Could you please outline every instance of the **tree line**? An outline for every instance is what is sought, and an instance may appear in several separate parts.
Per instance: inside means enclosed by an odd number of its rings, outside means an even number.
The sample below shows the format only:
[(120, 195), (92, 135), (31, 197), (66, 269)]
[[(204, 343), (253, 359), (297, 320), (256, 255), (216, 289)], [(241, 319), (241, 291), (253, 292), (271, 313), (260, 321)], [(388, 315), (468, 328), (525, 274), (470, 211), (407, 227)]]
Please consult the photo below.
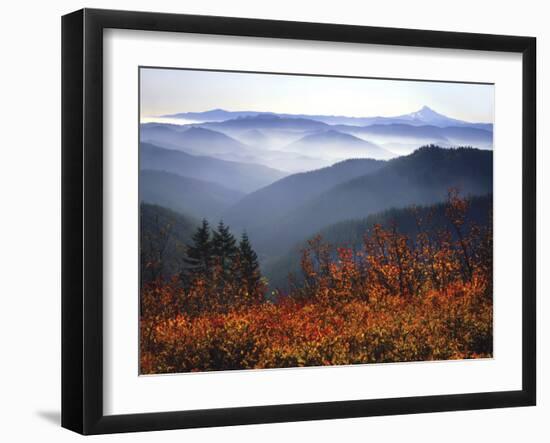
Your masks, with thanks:
[[(180, 249), (179, 271), (167, 277), (160, 272), (149, 273), (147, 278), (142, 278), (142, 311), (156, 305), (158, 309), (195, 314), (203, 312), (223, 312), (238, 306), (255, 304), (263, 301), (266, 286), (262, 277), (257, 254), (254, 250), (246, 232), (237, 240), (227, 225), (221, 220), (215, 229), (211, 228), (208, 220), (204, 218), (191, 237), (191, 241)], [(160, 238), (154, 252), (146, 255), (153, 258), (145, 261), (142, 256), (142, 265), (156, 271), (163, 269), (163, 249), (167, 243), (166, 238), (171, 234), (170, 225), (158, 230)], [(172, 286), (180, 295), (177, 302), (162, 300), (162, 294), (156, 290), (168, 285)], [(148, 269), (142, 269), (142, 274)]]
[(247, 234), (243, 231), (239, 243), (223, 221), (219, 222), (216, 230), (211, 230), (208, 220), (204, 219), (192, 237), (192, 244), (188, 245), (184, 261), (187, 265), (182, 276), (186, 287), (190, 286), (199, 279), (217, 278), (223, 287), (237, 279), (251, 293), (256, 292), (261, 282), (261, 274), (257, 254), (253, 249)]

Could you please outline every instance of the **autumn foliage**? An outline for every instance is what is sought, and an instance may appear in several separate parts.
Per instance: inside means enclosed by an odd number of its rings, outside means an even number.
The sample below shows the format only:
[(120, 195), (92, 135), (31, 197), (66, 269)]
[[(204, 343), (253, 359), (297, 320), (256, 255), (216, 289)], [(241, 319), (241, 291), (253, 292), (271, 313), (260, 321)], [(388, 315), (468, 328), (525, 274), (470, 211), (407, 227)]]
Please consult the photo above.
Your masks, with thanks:
[(429, 220), (418, 218), (418, 233), (412, 237), (400, 233), (396, 225), (385, 226), (375, 225), (365, 234), (362, 248), (331, 247), (318, 236), (310, 240), (301, 253), (302, 280), (295, 279), (287, 293), (275, 291), (266, 297), (266, 283), (255, 274), (252, 280), (236, 249), (231, 261), (212, 260), (204, 273), (196, 273), (183, 283), (180, 277), (149, 282), (142, 286), (140, 329), (140, 369), (143, 374), (258, 368), (268, 368), (476, 358), (492, 356), (492, 222), (480, 226), (466, 222), (468, 201), (451, 189), (446, 207), (447, 227), (428, 229)]

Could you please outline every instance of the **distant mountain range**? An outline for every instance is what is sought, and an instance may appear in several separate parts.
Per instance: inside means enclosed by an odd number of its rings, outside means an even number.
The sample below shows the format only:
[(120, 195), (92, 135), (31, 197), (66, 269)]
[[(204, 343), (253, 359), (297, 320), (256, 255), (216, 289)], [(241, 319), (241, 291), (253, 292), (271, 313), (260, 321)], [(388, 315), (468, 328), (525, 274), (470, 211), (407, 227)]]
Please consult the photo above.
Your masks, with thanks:
[(179, 119), (187, 124), (145, 123), (140, 126), (140, 140), (161, 147), (185, 152), (193, 155), (208, 156), (222, 160), (263, 165), (287, 173), (303, 172), (320, 168), (351, 158), (387, 159), (411, 153), (423, 145), (436, 144), (441, 147), (471, 146), (481, 149), (493, 149), (492, 124), (466, 122), (445, 116), (425, 106), (418, 111), (393, 117), (350, 117), (269, 113), (265, 112), (214, 110), (196, 113), (182, 113), (169, 116), (172, 121)]
[(383, 117), (379, 116), (369, 117), (356, 117), (324, 115), (296, 114), (249, 111), (229, 111), (221, 109), (216, 109), (203, 112), (188, 112), (165, 115), (160, 117), (179, 119), (200, 122), (221, 122), (232, 119), (239, 119), (257, 116), (276, 116), (282, 118), (301, 118), (324, 123), (331, 125), (339, 124), (359, 126), (363, 126), (377, 124), (408, 124), (417, 126), (430, 125), (441, 127), (456, 126), (461, 126), (472, 127), (492, 131), (492, 123), (474, 123), (451, 118), (437, 112), (427, 106), (424, 106), (417, 111), (392, 117)]
[(322, 122), (307, 118), (299, 117), (288, 117), (275, 114), (260, 113), (252, 116), (243, 116), (234, 118), (220, 122), (208, 122), (201, 124), (201, 126), (221, 130), (227, 129), (230, 130), (248, 130), (252, 129), (265, 130), (271, 130), (271, 129), (302, 132), (305, 131), (313, 131), (327, 129), (329, 125)]
[(346, 133), (335, 131), (337, 130), (328, 130), (321, 132), (307, 135), (297, 141), (292, 143), (286, 147), (287, 150), (304, 153), (315, 156), (330, 157), (337, 161), (347, 158), (359, 156), (372, 159), (388, 159), (396, 156), (385, 149), (370, 142)]
[(235, 152), (239, 152), (244, 156), (246, 155), (247, 147), (236, 140), (222, 133), (201, 127), (179, 127), (175, 125), (151, 123), (140, 126), (140, 141), (156, 144), (168, 148), (183, 150), (191, 154), (204, 155), (218, 155)]
[[(140, 125), (140, 136), (141, 142), (149, 143), (164, 148), (181, 151), (193, 155), (208, 156), (222, 160), (245, 163), (261, 164), (270, 168), (288, 172), (298, 172), (320, 168), (331, 164), (335, 161), (321, 156), (312, 156), (290, 150), (272, 148), (275, 137), (278, 141), (283, 140), (282, 144), (293, 142), (309, 132), (301, 132), (269, 131), (269, 136), (256, 129), (245, 130), (236, 132), (230, 130), (225, 133), (201, 126), (186, 126), (158, 123), (148, 123)], [(244, 138), (249, 144), (243, 142)]]
[(369, 126), (357, 127), (342, 125), (334, 126), (336, 130), (369, 140), (397, 154), (402, 154), (404, 150), (409, 152), (424, 144), (437, 144), (444, 147), (461, 146), (472, 146), (484, 149), (491, 149), (493, 144), (493, 131), (467, 126), (455, 126), (441, 127), (430, 125), (415, 126), (401, 123), (390, 124), (376, 124)]
[(237, 202), (245, 195), (241, 192), (229, 189), (219, 184), (182, 176), (164, 171), (152, 170), (140, 170), (140, 200), (145, 203), (155, 204), (183, 213), (188, 214), (198, 219), (204, 218), (213, 219), (222, 214), (224, 210)]
[(252, 192), (273, 182), (287, 175), (281, 171), (261, 165), (228, 161), (212, 157), (191, 155), (182, 151), (165, 149), (148, 143), (140, 143), (140, 169), (159, 170), (173, 173), (183, 176), (209, 182), (216, 183), (230, 189), (245, 193)]

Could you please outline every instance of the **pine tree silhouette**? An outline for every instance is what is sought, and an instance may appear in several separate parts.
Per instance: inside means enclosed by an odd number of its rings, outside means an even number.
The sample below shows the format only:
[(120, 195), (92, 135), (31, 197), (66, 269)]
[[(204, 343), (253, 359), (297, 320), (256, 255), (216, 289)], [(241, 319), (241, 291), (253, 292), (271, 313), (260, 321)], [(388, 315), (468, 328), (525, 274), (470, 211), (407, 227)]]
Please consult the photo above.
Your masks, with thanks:
[(187, 254), (183, 261), (189, 265), (186, 274), (191, 277), (201, 276), (205, 277), (209, 275), (212, 263), (213, 245), (210, 236), (210, 228), (207, 220), (203, 219), (202, 224), (193, 236), (193, 244), (187, 246)]
[(248, 294), (252, 296), (257, 294), (260, 285), (261, 277), (257, 254), (252, 247), (247, 234), (243, 232), (239, 245), (239, 257), (241, 272), (241, 281), (246, 285)]
[(223, 271), (224, 275), (228, 274), (231, 270), (232, 264), (236, 256), (238, 251), (235, 238), (231, 233), (229, 227), (224, 224), (221, 220), (218, 225), (217, 230), (213, 232), (213, 238), (212, 242), (213, 248), (213, 253), (217, 260)]

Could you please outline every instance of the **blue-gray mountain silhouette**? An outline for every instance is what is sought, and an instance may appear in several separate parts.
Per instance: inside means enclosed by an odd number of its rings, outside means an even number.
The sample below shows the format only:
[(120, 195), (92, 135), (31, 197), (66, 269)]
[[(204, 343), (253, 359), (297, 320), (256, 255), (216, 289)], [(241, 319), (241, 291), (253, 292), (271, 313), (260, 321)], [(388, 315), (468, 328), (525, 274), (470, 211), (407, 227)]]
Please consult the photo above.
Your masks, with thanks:
[(304, 136), (299, 140), (292, 143), (286, 147), (287, 150), (325, 157), (335, 158), (340, 160), (352, 157), (360, 156), (364, 158), (379, 159), (388, 159), (395, 155), (375, 144), (357, 137), (334, 130), (329, 130)]
[[(448, 189), (455, 186), (465, 195), (484, 195), (492, 192), (492, 152), (470, 148), (444, 149), (433, 146), (419, 149), (412, 154), (388, 161), (380, 168), (372, 172), (341, 183), (310, 199), (300, 206), (285, 213), (281, 211), (278, 217), (274, 217), (262, 225), (245, 226), (258, 249), (276, 255), (285, 251), (296, 242), (307, 237), (325, 226), (345, 220), (364, 217), (393, 207), (397, 208), (408, 206), (412, 204), (427, 205), (446, 200)], [(250, 218), (252, 224), (256, 216), (252, 212)]]
[[(346, 220), (325, 227), (311, 236), (320, 235), (324, 242), (341, 247), (347, 247), (356, 251), (362, 249), (365, 233), (372, 229), (375, 224), (386, 226), (395, 225), (399, 232), (414, 239), (418, 233), (418, 222), (425, 223), (424, 227), (435, 236), (438, 230), (446, 229), (453, 234), (454, 229), (445, 213), (446, 203), (437, 203), (429, 206), (419, 206), (400, 208), (394, 208), (373, 214), (366, 217)], [(300, 264), (301, 250), (308, 245), (305, 239), (296, 244), (285, 254), (271, 261), (264, 267), (263, 272), (268, 279), (272, 288), (288, 289), (288, 277), (291, 272), (299, 281), (301, 277)], [(472, 197), (469, 201), (466, 216), (467, 224), (464, 228), (468, 230), (471, 225), (484, 226), (489, 222), (488, 218), (492, 208), (493, 202), (492, 194)]]
[(391, 117), (373, 116), (356, 117), (346, 116), (324, 115), (298, 114), (265, 112), (251, 111), (229, 111), (221, 109), (217, 109), (203, 112), (188, 112), (166, 115), (162, 117), (179, 118), (192, 121), (206, 122), (221, 122), (226, 120), (264, 115), (277, 116), (283, 118), (300, 118), (313, 120), (331, 125), (336, 125), (340, 124), (361, 126), (377, 124), (390, 124), (401, 123), (413, 125), (432, 125), (441, 127), (452, 126), (465, 126), (488, 130), (492, 131), (492, 124), (471, 122), (451, 118), (437, 112), (427, 106), (424, 106), (420, 109), (410, 113)]
[(206, 156), (199, 156), (191, 155), (181, 151), (166, 149), (147, 143), (140, 143), (140, 169), (161, 170), (200, 180), (217, 183), (227, 188), (243, 192), (251, 192), (274, 182), (287, 174), (272, 168), (256, 164), (232, 162)]
[(205, 155), (220, 154), (234, 152), (244, 153), (247, 149), (243, 144), (225, 134), (201, 127), (184, 127), (175, 125), (145, 124), (140, 127), (140, 141), (152, 143), (167, 148), (181, 150), (192, 154)]
[(219, 184), (182, 176), (164, 171), (152, 170), (140, 170), (140, 202), (155, 204), (183, 213), (189, 214), (196, 218), (205, 218), (210, 219), (219, 216), (225, 209), (234, 204), (243, 197), (243, 193), (225, 187)]
[(255, 227), (260, 231), (262, 226), (269, 226), (283, 214), (300, 207), (310, 200), (337, 185), (355, 178), (375, 171), (385, 165), (384, 161), (368, 159), (350, 159), (325, 168), (303, 173), (294, 174), (277, 181), (246, 196), (224, 213), (224, 218), (230, 225), (246, 227)]

